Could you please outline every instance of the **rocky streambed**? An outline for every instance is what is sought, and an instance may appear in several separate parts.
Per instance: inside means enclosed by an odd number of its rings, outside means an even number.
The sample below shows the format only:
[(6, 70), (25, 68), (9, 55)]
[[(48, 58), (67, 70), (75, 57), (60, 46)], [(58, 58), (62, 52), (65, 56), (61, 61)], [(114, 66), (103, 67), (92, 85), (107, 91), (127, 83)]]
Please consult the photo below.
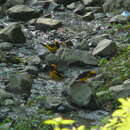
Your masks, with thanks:
[[(0, 2), (0, 71), (0, 118), (1, 122), (5, 122), (0, 127), (1, 129), (8, 128), (20, 129), (15, 127), (15, 124), (22, 120), (31, 122), (32, 129), (48, 129), (39, 127), (40, 122), (49, 118), (60, 116), (77, 120), (79, 124), (84, 124), (88, 126), (97, 124), (101, 118), (107, 116), (109, 111), (111, 110), (111, 99), (107, 102), (103, 102), (96, 97), (112, 92), (119, 97), (120, 93), (127, 95), (126, 91), (129, 91), (129, 80), (127, 80), (122, 83), (120, 79), (115, 80), (113, 84), (119, 86), (112, 86), (108, 92), (101, 91), (103, 86), (105, 86), (107, 81), (111, 80), (110, 76), (106, 76), (100, 69), (99, 63), (103, 58), (112, 59), (112, 57), (118, 53), (118, 49), (123, 45), (127, 46), (129, 41), (129, 30), (125, 31), (118, 27), (113, 26), (116, 25), (127, 25), (129, 18), (120, 15), (118, 10), (118, 15), (114, 13), (106, 13), (105, 10), (111, 11), (110, 4), (107, 0), (106, 2), (93, 0), (87, 1), (89, 0), (56, 0), (52, 1), (46, 0), (25, 0), (14, 1), (9, 0), (2, 3), (2, 0)], [(60, 71), (64, 72), (65, 78), (61, 81), (52, 80), (49, 75), (45, 70), (46, 66), (50, 64), (56, 64)], [(85, 82), (77, 82), (76, 79), (78, 75), (89, 70), (95, 70), (97, 74), (95, 77), (89, 79)], [(52, 44), (56, 39), (60, 42), (64, 42), (57, 51), (56, 53), (49, 52), (42, 44)], [(113, 4), (116, 10), (116, 0)], [(123, 8), (127, 8), (126, 3), (125, 2)], [(125, 77), (129, 78), (129, 74)], [(125, 90), (123, 86), (127, 86)], [(126, 37), (126, 39), (122, 38)]]

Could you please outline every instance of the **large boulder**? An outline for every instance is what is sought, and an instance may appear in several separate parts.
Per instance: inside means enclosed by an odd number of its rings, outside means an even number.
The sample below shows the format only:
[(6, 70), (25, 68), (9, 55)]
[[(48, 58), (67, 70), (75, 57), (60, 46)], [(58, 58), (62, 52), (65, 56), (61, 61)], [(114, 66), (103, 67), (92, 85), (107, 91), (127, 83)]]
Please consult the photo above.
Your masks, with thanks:
[(25, 73), (21, 73), (19, 72), (15, 74), (11, 74), (9, 78), (9, 82), (6, 87), (6, 90), (12, 93), (21, 95), (22, 96), (29, 97), (31, 93), (32, 83), (32, 78), (29, 74)]
[(7, 13), (9, 17), (10, 18), (16, 20), (21, 20), (26, 21), (36, 17), (39, 16), (38, 13), (38, 12), (31, 8), (25, 5), (17, 5), (15, 6), (14, 6), (8, 9)]
[(2, 39), (4, 41), (16, 43), (24, 43), (26, 40), (21, 28), (21, 25), (17, 23), (13, 24), (10, 24), (6, 27), (4, 29), (0, 30), (0, 39)]
[(76, 63), (80, 65), (80, 64), (93, 65), (98, 65), (98, 61), (97, 58), (88, 53), (86, 50), (73, 49), (65, 48), (61, 48), (61, 50), (60, 48), (56, 54), (56, 56), (59, 56), (61, 60), (69, 64), (71, 64)]
[(112, 40), (106, 39), (104, 39), (100, 41), (94, 49), (93, 51), (93, 55), (96, 56), (111, 56), (115, 54), (117, 49), (116, 45)]
[(80, 82), (76, 81), (71, 83), (67, 93), (68, 95), (68, 100), (70, 103), (75, 105), (79, 107), (85, 107), (89, 109), (92, 108), (90, 109), (94, 109), (97, 105), (96, 101), (95, 98), (96, 100), (95, 94), (95, 90), (91, 87), (90, 87), (88, 83), (84, 82)]

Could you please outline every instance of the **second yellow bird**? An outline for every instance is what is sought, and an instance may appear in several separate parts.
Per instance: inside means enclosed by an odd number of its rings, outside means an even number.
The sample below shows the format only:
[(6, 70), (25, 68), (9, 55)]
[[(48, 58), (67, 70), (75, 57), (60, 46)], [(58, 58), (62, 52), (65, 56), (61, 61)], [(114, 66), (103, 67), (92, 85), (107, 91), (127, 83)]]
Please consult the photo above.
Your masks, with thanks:
[(57, 70), (57, 66), (55, 64), (51, 64), (50, 67), (51, 70), (50, 70), (49, 74), (51, 78), (55, 80), (59, 80), (59, 81), (63, 79), (64, 78), (64, 74), (60, 72)]
[(81, 81), (85, 81), (90, 78), (96, 76), (96, 71), (87, 71), (82, 73), (77, 77), (77, 79), (75, 80)]

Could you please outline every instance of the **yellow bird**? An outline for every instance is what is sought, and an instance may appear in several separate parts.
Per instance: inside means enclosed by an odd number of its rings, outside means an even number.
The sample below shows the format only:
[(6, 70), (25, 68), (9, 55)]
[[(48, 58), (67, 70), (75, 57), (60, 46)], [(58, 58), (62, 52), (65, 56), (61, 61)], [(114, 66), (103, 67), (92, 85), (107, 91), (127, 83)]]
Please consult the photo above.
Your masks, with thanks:
[(53, 70), (51, 71), (50, 72), (50, 77), (55, 80), (61, 80), (65, 77), (64, 76), (63, 74), (58, 72), (59, 71)]
[(54, 44), (43, 44), (43, 46), (47, 48), (50, 52), (54, 53), (60, 48), (60, 44), (58, 42), (54, 42)]
[(62, 80), (64, 77), (63, 73), (62, 73), (57, 70), (57, 66), (54, 64), (52, 64), (50, 65), (51, 69), (49, 73), (51, 78), (55, 80)]
[(82, 73), (77, 77), (77, 79), (75, 80), (81, 81), (85, 81), (90, 78), (96, 76), (96, 71), (87, 71)]

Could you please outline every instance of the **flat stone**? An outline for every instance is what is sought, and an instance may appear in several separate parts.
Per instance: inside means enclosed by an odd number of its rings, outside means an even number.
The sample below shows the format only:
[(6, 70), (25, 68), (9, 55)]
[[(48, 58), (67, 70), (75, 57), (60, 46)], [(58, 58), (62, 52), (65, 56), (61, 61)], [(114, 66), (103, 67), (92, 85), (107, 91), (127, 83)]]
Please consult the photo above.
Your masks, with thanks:
[(97, 55), (100, 56), (111, 56), (115, 54), (117, 49), (116, 44), (111, 40), (108, 39), (104, 39), (100, 41), (94, 49), (92, 54), (95, 56)]
[(47, 18), (38, 18), (36, 22), (36, 28), (40, 30), (46, 31), (47, 30), (54, 29), (58, 29), (56, 28), (61, 27), (62, 23), (58, 20)]
[(34, 18), (38, 16), (37, 10), (36, 12), (34, 9), (33, 9), (25, 5), (18, 5), (14, 6), (8, 9), (7, 14), (9, 17), (9, 18), (17, 20), (24, 20), (22, 21), (31, 20), (29, 19)]
[(81, 62), (81, 64), (94, 65), (98, 65), (98, 61), (97, 58), (88, 53), (86, 50), (72, 49), (66, 48), (62, 48), (58, 50), (56, 54), (56, 56), (60, 57), (61, 60), (69, 64), (75, 63), (75, 62), (80, 64)]

